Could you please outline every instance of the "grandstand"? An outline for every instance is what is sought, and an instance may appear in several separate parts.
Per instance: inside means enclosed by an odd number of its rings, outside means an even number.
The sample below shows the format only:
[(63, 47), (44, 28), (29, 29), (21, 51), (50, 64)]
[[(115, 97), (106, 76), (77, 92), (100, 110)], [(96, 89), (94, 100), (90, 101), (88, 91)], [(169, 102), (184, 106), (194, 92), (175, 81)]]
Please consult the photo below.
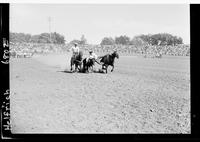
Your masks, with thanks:
[[(190, 45), (180, 44), (182, 45), (170, 46), (166, 46), (168, 45), (162, 46), (145, 45), (143, 46), (127, 45), (103, 45), (105, 46), (97, 45), (92, 45), (86, 44), (88, 45), (80, 45), (80, 49), (83, 51), (87, 52), (87, 51), (92, 49), (94, 52), (99, 53), (109, 53), (113, 51), (113, 50), (117, 50), (120, 54), (124, 55), (143, 54), (147, 57), (154, 57), (158, 54), (164, 55), (179, 56), (190, 56)], [(27, 43), (23, 42), (25, 43), (10, 43), (10, 52), (15, 52), (16, 54), (15, 58), (16, 57), (23, 57), (23, 55), (27, 55), (31, 56), (34, 54), (42, 54), (55, 53), (59, 53), (70, 52), (71, 44), (59, 44), (39, 43)], [(16, 56), (19, 55), (21, 56)]]

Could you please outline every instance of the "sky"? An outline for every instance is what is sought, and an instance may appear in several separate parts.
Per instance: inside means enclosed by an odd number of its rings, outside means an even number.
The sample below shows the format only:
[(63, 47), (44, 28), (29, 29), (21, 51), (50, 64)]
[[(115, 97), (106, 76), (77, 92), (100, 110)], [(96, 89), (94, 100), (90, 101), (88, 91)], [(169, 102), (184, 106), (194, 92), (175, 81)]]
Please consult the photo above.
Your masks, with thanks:
[[(65, 37), (66, 42), (69, 42), (74, 39), (80, 39), (83, 34), (89, 44), (100, 44), (101, 40), (105, 37), (110, 37), (114, 38), (121, 35), (128, 35), (131, 39), (135, 36), (143, 34), (169, 33), (176, 36), (182, 37), (184, 43), (189, 44), (190, 42), (190, 29), (189, 4), (54, 4), (30, 3), (26, 4), (18, 3), (11, 3), (10, 6), (10, 32), (20, 32), (32, 34), (40, 34), (44, 32), (57, 32)], [(49, 17), (51, 17), (51, 22), (49, 22)]]

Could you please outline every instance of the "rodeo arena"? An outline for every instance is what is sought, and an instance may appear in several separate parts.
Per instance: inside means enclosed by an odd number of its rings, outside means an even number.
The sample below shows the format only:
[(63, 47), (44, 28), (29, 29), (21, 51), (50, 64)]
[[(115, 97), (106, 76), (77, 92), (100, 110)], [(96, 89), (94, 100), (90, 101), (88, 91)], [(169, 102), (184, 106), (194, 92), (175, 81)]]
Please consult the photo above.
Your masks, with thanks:
[[(11, 115), (12, 133), (104, 133), (167, 133), (171, 134), (180, 133), (186, 134), (191, 133), (190, 114), (190, 45), (183, 44), (172, 46), (147, 45), (138, 47), (133, 45), (91, 45), (87, 44), (83, 45), (77, 45), (82, 54), (80, 58), (72, 62), (73, 58), (71, 48), (75, 45), (71, 43), (67, 44), (31, 43), (16, 43), (10, 42), (10, 65)], [(90, 50), (97, 55), (96, 60), (88, 59)]]

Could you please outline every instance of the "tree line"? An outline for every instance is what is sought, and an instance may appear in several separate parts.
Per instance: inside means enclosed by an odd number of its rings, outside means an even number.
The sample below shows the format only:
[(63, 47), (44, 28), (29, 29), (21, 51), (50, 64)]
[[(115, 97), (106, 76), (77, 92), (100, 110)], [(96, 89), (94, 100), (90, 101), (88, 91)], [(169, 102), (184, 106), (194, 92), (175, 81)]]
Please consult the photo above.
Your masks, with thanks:
[[(10, 32), (10, 42), (17, 43), (15, 42), (21, 43), (19, 42), (34, 43), (48, 43), (61, 44), (65, 44), (65, 40), (66, 41), (64, 36), (59, 34), (55, 32), (50, 34), (51, 33), (43, 33), (36, 35), (27, 34), (23, 33), (16, 33)], [(69, 42), (70, 44), (75, 42), (81, 45), (87, 44), (87, 41), (84, 35), (82, 35), (80, 39), (79, 41), (79, 39), (75, 39)]]
[[(180, 37), (174, 36), (170, 34), (166, 33), (159, 33), (157, 34), (150, 34), (144, 35), (144, 34), (136, 36), (131, 39), (131, 38), (125, 35), (122, 35), (114, 38), (110, 37), (105, 37), (101, 40), (100, 45), (116, 45), (114, 44), (121, 45), (134, 45), (138, 46), (147, 45), (174, 45), (183, 44), (183, 39)], [(14, 43), (16, 42), (39, 43), (48, 43), (61, 44), (65, 44), (65, 40), (66, 41), (64, 36), (60, 34), (55, 32), (51, 33), (43, 33), (36, 35), (27, 34), (21, 33), (12, 33), (11, 31), (10, 36), (10, 41)], [(73, 43), (75, 42), (81, 45), (83, 45), (87, 44), (87, 41), (84, 35), (82, 35), (80, 39), (75, 39), (69, 42), (69, 43)]]
[(10, 32), (10, 42), (14, 42), (12, 43), (19, 42), (35, 43), (50, 43), (59, 44), (63, 44), (65, 43), (65, 39), (63, 35), (59, 35), (61, 34), (55, 32), (51, 33), (43, 33), (36, 35), (27, 34), (23, 33), (14, 33)]
[(100, 44), (103, 45), (112, 45), (116, 44), (125, 45), (142, 45), (146, 44), (151, 45), (174, 45), (183, 44), (183, 39), (180, 37), (174, 36), (170, 34), (166, 33), (157, 33), (159, 34), (155, 34), (151, 35), (152, 34), (144, 35), (144, 34), (136, 36), (131, 39), (131, 38), (125, 35), (122, 35), (118, 37), (113, 38), (111, 37), (104, 37), (101, 42)]

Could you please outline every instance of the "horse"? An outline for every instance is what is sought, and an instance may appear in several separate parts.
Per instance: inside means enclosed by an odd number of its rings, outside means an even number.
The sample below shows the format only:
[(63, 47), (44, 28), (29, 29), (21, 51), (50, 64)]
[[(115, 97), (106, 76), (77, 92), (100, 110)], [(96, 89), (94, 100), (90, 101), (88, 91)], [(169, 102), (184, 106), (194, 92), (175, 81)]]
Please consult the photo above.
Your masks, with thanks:
[(104, 63), (102, 65), (102, 70), (104, 70), (105, 68), (107, 74), (107, 69), (109, 65), (112, 66), (111, 72), (113, 72), (114, 68), (114, 64), (115, 56), (118, 60), (119, 56), (117, 52), (118, 51), (115, 51), (111, 54), (107, 54), (103, 56), (99, 57), (100, 61), (100, 63)]
[(89, 69), (91, 66), (92, 68), (95, 62), (95, 59), (94, 58), (90, 59), (89, 58), (87, 62), (87, 58), (84, 58), (83, 61), (83, 72), (89, 72)]
[[(77, 72), (77, 69), (79, 69), (80, 72), (82, 63), (83, 52), (81, 51), (80, 50), (78, 54), (71, 57), (70, 63), (71, 67), (71, 72), (72, 70), (72, 68), (75, 64), (75, 72)], [(80, 68), (78, 68), (78, 67), (79, 67)]]

